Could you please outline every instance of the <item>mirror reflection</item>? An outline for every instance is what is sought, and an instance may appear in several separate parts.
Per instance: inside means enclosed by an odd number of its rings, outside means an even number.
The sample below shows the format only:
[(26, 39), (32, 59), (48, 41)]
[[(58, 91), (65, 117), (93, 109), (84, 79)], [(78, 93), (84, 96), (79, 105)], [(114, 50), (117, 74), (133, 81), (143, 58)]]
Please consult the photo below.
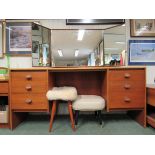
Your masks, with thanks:
[(3, 54), (2, 49), (3, 51), (2, 44), (2, 22), (0, 20), (0, 58), (3, 57)]
[(55, 66), (99, 66), (103, 65), (103, 30), (52, 30), (51, 37), (52, 50), (53, 62)]
[(50, 64), (51, 57), (50, 52), (51, 54), (50, 50), (51, 38), (50, 40), (51, 34), (50, 36), (51, 31), (48, 29), (37, 24), (33, 23), (32, 26), (32, 66), (50, 66), (51, 62)]
[(105, 30), (56, 30), (52, 30), (51, 34), (51, 38), (52, 60), (53, 66), (93, 66), (114, 65), (120, 65), (120, 60), (122, 52), (124, 52), (126, 47), (125, 26), (123, 25)]
[(120, 25), (122, 26), (119, 26), (105, 30), (104, 33), (104, 59), (105, 65), (120, 65), (120, 64), (121, 59), (125, 59), (121, 57), (124, 57), (125, 53), (126, 45), (126, 38), (125, 33), (126, 29), (125, 25)]

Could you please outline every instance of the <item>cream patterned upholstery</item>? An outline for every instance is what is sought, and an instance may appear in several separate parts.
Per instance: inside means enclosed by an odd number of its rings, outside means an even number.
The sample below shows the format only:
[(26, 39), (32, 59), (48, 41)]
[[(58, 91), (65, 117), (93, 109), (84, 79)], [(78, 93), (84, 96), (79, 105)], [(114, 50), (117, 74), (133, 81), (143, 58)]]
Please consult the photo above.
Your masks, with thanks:
[(77, 91), (75, 87), (68, 87), (64, 86), (66, 87), (53, 87), (53, 89), (48, 91), (46, 95), (47, 99), (50, 100), (61, 100), (68, 101), (72, 101), (76, 100), (77, 96)]
[(101, 96), (91, 95), (79, 95), (75, 101), (74, 101), (72, 106), (74, 110), (85, 111), (94, 111), (103, 110), (105, 107), (105, 101)]

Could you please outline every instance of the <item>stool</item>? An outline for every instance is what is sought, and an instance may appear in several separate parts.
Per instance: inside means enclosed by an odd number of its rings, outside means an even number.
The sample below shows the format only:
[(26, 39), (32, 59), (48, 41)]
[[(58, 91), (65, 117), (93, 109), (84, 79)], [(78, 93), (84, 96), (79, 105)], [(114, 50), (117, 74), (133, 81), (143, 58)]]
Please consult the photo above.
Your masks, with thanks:
[(105, 107), (105, 101), (101, 96), (91, 95), (79, 95), (75, 101), (74, 101), (72, 106), (73, 108), (74, 111), (75, 109), (75, 125), (79, 124), (78, 123), (78, 119), (79, 111), (95, 111), (96, 116), (98, 113), (99, 122), (102, 126), (101, 112)]
[(70, 116), (71, 123), (73, 131), (74, 129), (75, 131), (74, 121), (72, 109), (72, 101), (74, 101), (77, 97), (77, 92), (76, 88), (72, 87), (54, 87), (53, 89), (48, 91), (46, 95), (48, 99), (48, 100), (53, 101), (53, 103), (51, 113), (50, 123), (49, 128), (49, 132), (51, 132), (53, 122), (56, 111), (56, 101), (59, 100), (63, 100), (68, 102), (68, 109)]

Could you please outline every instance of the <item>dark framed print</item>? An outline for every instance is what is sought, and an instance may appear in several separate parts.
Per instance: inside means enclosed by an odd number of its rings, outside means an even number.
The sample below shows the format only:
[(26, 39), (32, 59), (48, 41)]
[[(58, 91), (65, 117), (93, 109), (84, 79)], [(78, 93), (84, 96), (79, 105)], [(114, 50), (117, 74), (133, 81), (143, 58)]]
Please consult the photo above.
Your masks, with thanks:
[(128, 64), (131, 65), (155, 65), (155, 40), (129, 40), (129, 47)]
[(6, 27), (7, 29), (6, 28), (7, 47), (6, 45), (7, 50), (6, 50), (8, 54), (12, 55), (16, 55), (17, 57), (17, 55), (21, 56), (22, 54), (22, 56), (27, 55), (31, 55), (32, 49), (32, 35), (31, 31), (32, 27), (31, 23), (7, 23)]
[(151, 37), (155, 36), (155, 20), (153, 19), (133, 19), (131, 20), (130, 21), (130, 28), (131, 36), (134, 37)]

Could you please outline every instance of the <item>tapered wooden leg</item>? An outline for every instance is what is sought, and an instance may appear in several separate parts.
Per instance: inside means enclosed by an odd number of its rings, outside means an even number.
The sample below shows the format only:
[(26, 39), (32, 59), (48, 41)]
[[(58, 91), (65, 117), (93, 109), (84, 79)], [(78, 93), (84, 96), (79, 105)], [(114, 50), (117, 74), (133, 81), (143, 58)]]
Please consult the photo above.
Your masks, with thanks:
[(75, 128), (73, 115), (72, 106), (72, 102), (70, 101), (68, 101), (68, 109), (70, 116), (71, 123), (73, 131), (75, 131)]
[(50, 123), (49, 128), (49, 132), (51, 132), (52, 127), (54, 118), (56, 111), (56, 101), (53, 101), (53, 103), (51, 113)]
[(75, 125), (79, 124), (78, 123), (78, 120), (79, 112), (77, 109), (75, 112)]

